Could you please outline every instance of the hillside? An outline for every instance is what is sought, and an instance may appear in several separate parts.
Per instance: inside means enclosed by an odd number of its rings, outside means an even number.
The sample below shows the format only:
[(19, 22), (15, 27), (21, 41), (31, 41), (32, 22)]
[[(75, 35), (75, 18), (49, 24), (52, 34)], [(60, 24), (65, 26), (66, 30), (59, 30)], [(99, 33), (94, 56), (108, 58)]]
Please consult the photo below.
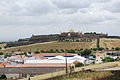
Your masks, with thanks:
[(54, 50), (59, 49), (57, 50), (62, 49), (75, 49), (86, 48), (90, 48), (95, 47), (95, 43), (97, 42), (93, 41), (95, 42), (50, 42), (40, 43), (28, 45), (15, 47), (8, 48), (4, 50), (2, 50), (2, 52), (9, 53), (13, 52), (14, 51), (20, 51), (18, 50), (26, 52), (31, 51), (33, 52), (37, 50), (45, 50), (56, 49)]
[(6, 45), (6, 43), (1, 43), (0, 46), (2, 48), (4, 48)]
[[(90, 42), (58, 42), (52, 41), (54, 42), (50, 42), (38, 43), (29, 45), (14, 47), (8, 48), (4, 50), (1, 50), (2, 52), (9, 53), (17, 51), (22, 51), (26, 52), (31, 51), (33, 52), (37, 50), (46, 50), (55, 49), (53, 50), (59, 49), (57, 50), (62, 49), (77, 49), (84, 48), (82, 49), (89, 48), (95, 48), (96, 46), (96, 41)], [(120, 47), (120, 39), (115, 39), (107, 38), (104, 38), (100, 39), (100, 47), (112, 49), (110, 48), (114, 47)]]
[(100, 40), (100, 47), (107, 48), (109, 48), (110, 49), (114, 47), (115, 48), (116, 47), (120, 47), (120, 39), (114, 39), (108, 38), (104, 38)]

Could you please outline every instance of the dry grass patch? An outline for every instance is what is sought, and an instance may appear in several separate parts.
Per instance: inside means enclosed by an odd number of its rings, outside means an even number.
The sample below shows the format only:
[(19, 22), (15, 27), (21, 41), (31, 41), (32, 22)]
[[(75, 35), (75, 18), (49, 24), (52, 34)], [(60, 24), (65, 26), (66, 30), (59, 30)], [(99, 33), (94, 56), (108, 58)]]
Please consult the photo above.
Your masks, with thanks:
[(100, 47), (112, 49), (110, 48), (114, 47), (120, 47), (120, 39), (115, 39), (107, 38), (104, 38), (100, 39)]
[(26, 52), (31, 51), (33, 52), (37, 50), (46, 50), (55, 49), (53, 50), (59, 49), (57, 50), (64, 49), (77, 49), (84, 48), (82, 49), (88, 48), (92, 48), (96, 46), (94, 46), (95, 42), (48, 42), (46, 43), (40, 43), (28, 45), (16, 47), (12, 47), (5, 50), (1, 50), (4, 51), (2, 52), (9, 53), (21, 50), (22, 51)]
[(63, 76), (50, 79), (48, 80), (95, 80), (105, 77), (111, 76), (114, 75), (110, 72), (94, 72), (84, 73), (76, 72), (78, 73), (74, 73), (69, 75), (65, 75)]

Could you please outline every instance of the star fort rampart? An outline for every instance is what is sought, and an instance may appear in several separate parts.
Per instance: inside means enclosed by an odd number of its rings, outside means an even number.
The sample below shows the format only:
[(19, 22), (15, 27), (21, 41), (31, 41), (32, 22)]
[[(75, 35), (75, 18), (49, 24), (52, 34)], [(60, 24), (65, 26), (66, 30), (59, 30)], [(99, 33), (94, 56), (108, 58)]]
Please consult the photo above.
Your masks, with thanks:
[(12, 47), (16, 46), (27, 45), (37, 43), (47, 42), (54, 41), (58, 41), (62, 42), (66, 41), (75, 42), (89, 42), (99, 38), (120, 38), (120, 37), (116, 36), (108, 36), (108, 34), (99, 33), (93, 32), (87, 33), (75, 32), (75, 31), (71, 29), (71, 30), (67, 32), (63, 32), (59, 34), (55, 34), (45, 35), (33, 35), (29, 38), (21, 39), (17, 40), (19, 41), (7, 43), (7, 46), (5, 47)]

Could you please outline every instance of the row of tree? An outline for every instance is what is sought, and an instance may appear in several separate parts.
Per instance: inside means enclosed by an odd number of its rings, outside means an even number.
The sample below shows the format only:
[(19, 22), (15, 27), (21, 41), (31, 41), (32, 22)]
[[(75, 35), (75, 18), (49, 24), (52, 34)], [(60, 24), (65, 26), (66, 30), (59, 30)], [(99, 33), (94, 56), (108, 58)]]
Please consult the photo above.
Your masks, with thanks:
[(96, 40), (94, 39), (84, 39), (76, 40), (72, 39), (74, 40), (64, 40), (62, 41), (69, 42), (91, 42)]
[(119, 61), (120, 59), (120, 58), (118, 58), (114, 59), (109, 57), (106, 57), (101, 61), (106, 62), (110, 62)]
[(67, 49), (63, 50), (65, 49), (57, 50), (59, 49), (55, 50), (51, 49), (52, 50), (43, 51), (45, 50), (37, 51), (33, 52), (36, 54), (43, 53), (76, 53), (83, 56), (87, 56), (87, 55), (91, 54), (92, 50), (90, 49)]
[(115, 47), (114, 49), (114, 47), (110, 49), (109, 48), (105, 48), (101, 47), (99, 48), (92, 48), (90, 49), (94, 51), (99, 50), (99, 51), (106, 50), (120, 50), (120, 47)]

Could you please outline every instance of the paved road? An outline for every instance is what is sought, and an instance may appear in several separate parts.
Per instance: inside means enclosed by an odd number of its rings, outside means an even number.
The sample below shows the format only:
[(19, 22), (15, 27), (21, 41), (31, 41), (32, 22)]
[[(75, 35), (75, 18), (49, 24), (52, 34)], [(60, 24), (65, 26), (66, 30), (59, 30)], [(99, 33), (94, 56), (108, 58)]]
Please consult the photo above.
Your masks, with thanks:
[(21, 74), (23, 73), (30, 74), (28, 73), (33, 74), (41, 74), (53, 72), (62, 70), (65, 68), (61, 67), (14, 67), (6, 68), (8, 67), (4, 68), (0, 68), (0, 74), (19, 74), (20, 73)]
[(120, 71), (120, 67), (115, 67), (111, 68), (99, 70), (102, 71)]

